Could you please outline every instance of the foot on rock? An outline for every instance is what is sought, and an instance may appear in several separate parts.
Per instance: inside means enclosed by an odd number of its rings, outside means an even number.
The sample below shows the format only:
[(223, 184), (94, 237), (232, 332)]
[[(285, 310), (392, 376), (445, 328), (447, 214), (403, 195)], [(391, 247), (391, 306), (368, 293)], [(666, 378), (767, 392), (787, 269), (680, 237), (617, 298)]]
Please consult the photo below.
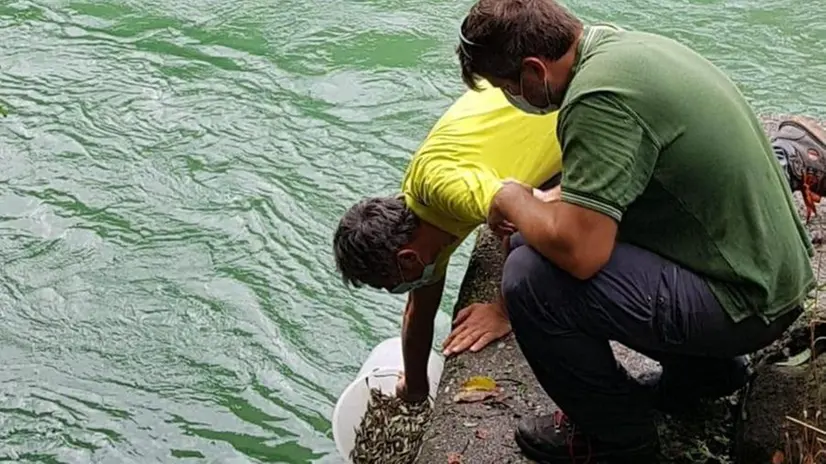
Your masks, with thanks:
[(601, 462), (616, 464), (655, 464), (660, 446), (656, 432), (651, 435), (620, 443), (607, 442), (583, 433), (560, 411), (556, 411), (554, 415), (527, 419), (520, 423), (515, 434), (515, 440), (526, 457), (541, 463)]

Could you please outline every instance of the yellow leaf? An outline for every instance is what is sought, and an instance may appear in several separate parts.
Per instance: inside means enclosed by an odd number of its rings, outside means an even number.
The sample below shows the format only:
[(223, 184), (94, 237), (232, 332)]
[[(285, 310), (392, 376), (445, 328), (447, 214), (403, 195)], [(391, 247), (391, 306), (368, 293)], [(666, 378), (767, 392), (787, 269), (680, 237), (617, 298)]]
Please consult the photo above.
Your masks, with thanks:
[(491, 391), (496, 388), (496, 384), (495, 380), (489, 377), (485, 376), (474, 376), (465, 381), (462, 386), (462, 389), (466, 391)]

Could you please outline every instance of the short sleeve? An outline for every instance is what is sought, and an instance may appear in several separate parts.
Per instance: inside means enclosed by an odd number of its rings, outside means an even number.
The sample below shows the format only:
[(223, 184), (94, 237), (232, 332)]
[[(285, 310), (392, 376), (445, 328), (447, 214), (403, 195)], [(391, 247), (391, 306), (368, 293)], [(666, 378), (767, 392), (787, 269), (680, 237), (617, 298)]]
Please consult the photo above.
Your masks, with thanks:
[(471, 230), (486, 221), (491, 202), (503, 184), (495, 172), (488, 167), (477, 163), (448, 160), (444, 162), (434, 157), (425, 157), (411, 163), (402, 187), (408, 206), (422, 219), (452, 234), (462, 238)]
[(560, 115), (559, 129), (563, 158), (562, 200), (606, 214), (619, 222), (627, 208), (645, 189), (651, 177), (658, 158), (659, 149), (635, 114), (611, 94), (595, 94), (584, 97), (565, 108)]

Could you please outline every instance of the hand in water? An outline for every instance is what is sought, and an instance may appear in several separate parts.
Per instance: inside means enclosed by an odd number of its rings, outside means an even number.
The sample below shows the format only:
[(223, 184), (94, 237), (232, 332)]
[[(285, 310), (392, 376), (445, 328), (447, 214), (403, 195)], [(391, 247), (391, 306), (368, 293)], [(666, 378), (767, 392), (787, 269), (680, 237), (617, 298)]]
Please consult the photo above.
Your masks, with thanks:
[(453, 329), (442, 345), (445, 356), (460, 353), (469, 348), (471, 352), (479, 351), (490, 343), (510, 333), (511, 326), (504, 307), (499, 303), (475, 303), (461, 310), (457, 315)]
[(396, 396), (404, 400), (409, 403), (418, 403), (426, 399), (429, 393), (427, 383), (426, 381), (421, 389), (412, 389), (408, 387), (404, 374), (402, 374), (396, 384)]

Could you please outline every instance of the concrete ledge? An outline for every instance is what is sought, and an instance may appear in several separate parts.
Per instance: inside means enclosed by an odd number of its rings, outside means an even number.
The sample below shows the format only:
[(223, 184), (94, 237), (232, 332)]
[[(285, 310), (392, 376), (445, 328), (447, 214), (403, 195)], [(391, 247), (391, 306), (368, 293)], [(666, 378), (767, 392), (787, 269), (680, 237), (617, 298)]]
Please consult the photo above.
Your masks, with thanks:
[[(527, 463), (513, 440), (513, 433), (520, 417), (550, 414), (556, 407), (537, 383), (512, 334), (476, 353), (464, 353), (447, 360), (436, 402), (433, 422), (425, 437), (423, 447), (416, 463)], [(738, 401), (736, 397), (720, 399), (693, 416), (679, 419), (660, 417), (659, 426), (663, 447), (661, 463), (730, 463), (734, 454), (735, 421)], [(492, 301), (500, 281), (504, 254), (498, 239), (484, 226), (479, 233), (453, 312), (473, 303)], [(504, 394), (496, 400), (477, 403), (454, 403), (453, 396), (466, 379), (478, 375), (491, 376), (503, 388)], [(612, 343), (616, 357), (632, 375), (638, 376), (644, 372), (659, 370), (658, 363), (617, 343)], [(767, 130), (774, 130), (780, 117), (764, 117), (764, 125)]]

